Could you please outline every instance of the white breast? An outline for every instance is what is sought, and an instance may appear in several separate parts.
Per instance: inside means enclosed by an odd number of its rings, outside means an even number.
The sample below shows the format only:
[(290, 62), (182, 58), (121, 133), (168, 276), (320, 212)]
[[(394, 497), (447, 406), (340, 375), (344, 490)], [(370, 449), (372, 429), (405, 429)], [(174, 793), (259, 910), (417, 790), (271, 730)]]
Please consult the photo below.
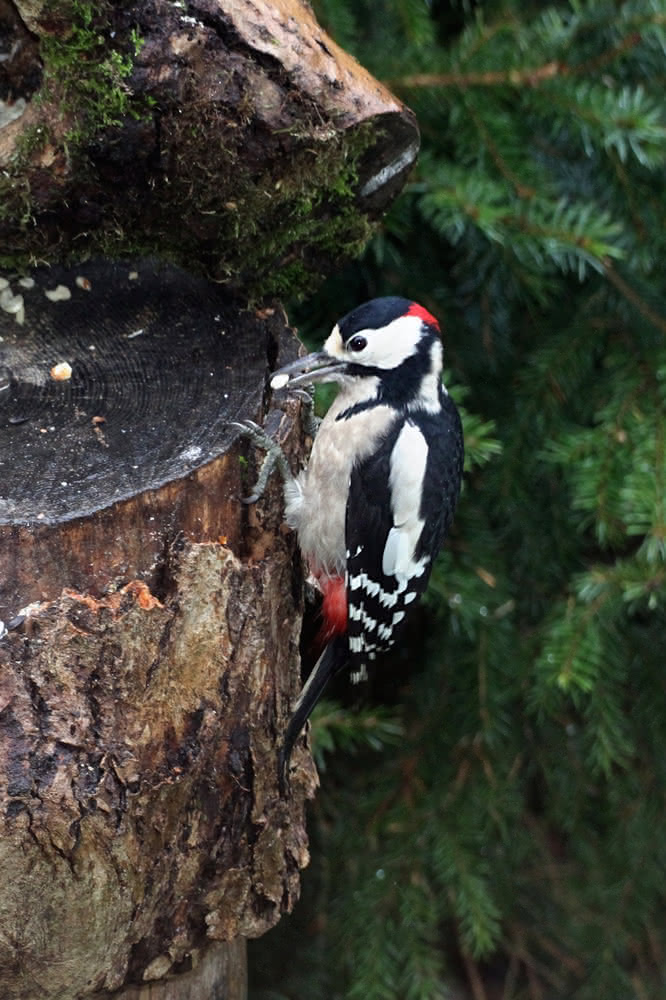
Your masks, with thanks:
[(387, 406), (378, 405), (338, 421), (336, 417), (350, 407), (376, 395), (375, 379), (363, 379), (362, 383), (344, 386), (319, 427), (308, 466), (286, 492), (286, 515), (288, 523), (297, 531), (300, 547), (313, 572), (334, 575), (344, 573), (346, 558), (345, 527), (346, 503), (352, 469), (355, 463), (361, 461), (375, 449), (378, 438), (386, 432), (394, 417), (394, 411)]

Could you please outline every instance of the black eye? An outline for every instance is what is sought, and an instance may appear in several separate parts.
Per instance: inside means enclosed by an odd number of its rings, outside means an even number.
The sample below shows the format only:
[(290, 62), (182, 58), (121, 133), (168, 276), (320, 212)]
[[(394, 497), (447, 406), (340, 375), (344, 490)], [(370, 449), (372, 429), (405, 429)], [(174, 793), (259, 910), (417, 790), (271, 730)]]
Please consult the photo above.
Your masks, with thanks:
[(357, 335), (350, 339), (347, 346), (349, 350), (356, 352), (362, 351), (367, 345), (367, 340), (363, 336)]

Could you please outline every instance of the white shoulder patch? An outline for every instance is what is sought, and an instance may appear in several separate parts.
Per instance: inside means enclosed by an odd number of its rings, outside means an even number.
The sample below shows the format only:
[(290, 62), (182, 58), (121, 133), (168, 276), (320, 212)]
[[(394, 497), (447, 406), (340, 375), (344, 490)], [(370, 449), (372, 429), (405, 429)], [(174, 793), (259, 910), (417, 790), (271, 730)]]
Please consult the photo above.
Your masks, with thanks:
[(422, 575), (428, 561), (427, 556), (416, 561), (415, 552), (425, 523), (420, 516), (420, 506), (428, 454), (428, 446), (420, 429), (408, 419), (400, 433), (391, 454), (389, 479), (393, 525), (387, 537), (383, 554), (382, 567), (384, 574), (403, 580)]

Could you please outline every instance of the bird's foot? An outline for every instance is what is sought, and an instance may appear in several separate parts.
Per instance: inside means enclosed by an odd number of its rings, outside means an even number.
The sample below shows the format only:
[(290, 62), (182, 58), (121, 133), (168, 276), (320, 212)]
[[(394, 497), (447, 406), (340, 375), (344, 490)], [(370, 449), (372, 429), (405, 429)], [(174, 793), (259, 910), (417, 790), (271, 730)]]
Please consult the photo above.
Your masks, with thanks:
[[(290, 388), (288, 385), (284, 387), (289, 396), (300, 400), (302, 404), (302, 425), (305, 432), (309, 437), (314, 437), (322, 420), (315, 415), (315, 391), (314, 386)], [(274, 391), (280, 391), (280, 389)]]
[(314, 386), (303, 389), (295, 389), (291, 392), (303, 401), (302, 415), (302, 425), (305, 432), (308, 436), (314, 438), (321, 422), (321, 418), (317, 417), (315, 413), (315, 401)]
[(253, 490), (250, 496), (243, 498), (243, 502), (247, 504), (256, 503), (263, 495), (266, 489), (268, 481), (273, 469), (277, 469), (285, 482), (292, 478), (287, 459), (282, 449), (258, 424), (250, 420), (246, 420), (242, 422), (234, 422), (230, 425), (239, 430), (252, 441), (255, 446), (265, 451), (266, 455), (263, 461)]

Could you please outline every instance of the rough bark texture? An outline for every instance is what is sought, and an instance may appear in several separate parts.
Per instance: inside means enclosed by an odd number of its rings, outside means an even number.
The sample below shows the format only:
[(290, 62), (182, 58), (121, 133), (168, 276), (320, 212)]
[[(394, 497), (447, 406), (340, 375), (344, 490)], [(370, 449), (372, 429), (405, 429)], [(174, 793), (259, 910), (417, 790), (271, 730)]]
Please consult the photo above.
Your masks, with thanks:
[[(5, 470), (0, 491), (0, 605), (13, 626), (0, 640), (0, 973), (3, 1000), (70, 1000), (187, 970), (207, 939), (227, 941), (261, 934), (292, 906), (298, 892), (298, 871), (307, 861), (304, 800), (317, 782), (311, 761), (301, 748), (288, 801), (277, 794), (276, 749), (299, 683), (300, 560), (281, 522), (281, 497), (277, 482), (257, 508), (239, 502), (254, 472), (244, 467), (223, 420), (266, 413), (267, 427), (290, 450), (298, 444), (298, 401), (273, 411), (263, 393), (269, 364), (292, 357), (297, 345), (276, 309), (243, 312), (216, 287), (167, 267), (139, 264), (96, 265), (57, 275), (72, 297), (52, 304), (43, 292), (53, 286), (53, 272), (39, 272), (25, 296), (25, 323), (1, 313), (0, 448)], [(71, 376), (61, 383), (49, 374), (54, 358), (71, 360)], [(179, 330), (200, 332), (190, 344), (197, 360), (184, 363)], [(215, 375), (216, 411), (206, 403), (201, 374)], [(123, 316), (109, 314), (108, 299), (127, 297)], [(245, 359), (232, 373), (224, 343)], [(194, 446), (183, 454), (183, 425)], [(82, 269), (89, 286), (74, 284)], [(186, 980), (181, 996), (195, 995)]]
[[(209, 938), (224, 940), (263, 934), (293, 902), (298, 893), (298, 870), (307, 860), (302, 801), (315, 776), (303, 758), (288, 804), (277, 796), (275, 748), (288, 713), (288, 697), (296, 688), (298, 617), (293, 598), (293, 565), (285, 550), (257, 563), (243, 563), (218, 542), (186, 543), (180, 553), (168, 601), (158, 602), (145, 585), (132, 582), (101, 601), (68, 591), (29, 617), (29, 634), (7, 636), (0, 651), (0, 762), (2, 773), (2, 835), (0, 839), (0, 970), (4, 998), (56, 997), (68, 1000), (187, 968), (192, 951)], [(255, 612), (257, 597), (271, 604), (269, 622)]]
[(91, 4), (84, 0), (0, 1), (0, 25), (4, 26), (6, 55), (0, 71), (0, 164), (5, 170), (0, 192), (6, 207), (0, 215), (0, 259), (17, 267), (27, 260), (63, 261), (64, 255), (157, 253), (251, 294), (303, 292), (316, 277), (358, 250), (369, 233), (368, 222), (383, 210), (402, 185), (419, 147), (414, 116), (321, 30), (304, 0), (189, 0), (185, 4), (156, 0)]
[(114, 994), (114, 1000), (195, 1000), (244, 1000), (247, 993), (247, 970), (245, 941), (240, 938), (232, 942), (210, 946), (204, 953), (195, 955), (192, 970), (181, 974), (176, 978), (151, 982), (139, 987), (132, 987)]

